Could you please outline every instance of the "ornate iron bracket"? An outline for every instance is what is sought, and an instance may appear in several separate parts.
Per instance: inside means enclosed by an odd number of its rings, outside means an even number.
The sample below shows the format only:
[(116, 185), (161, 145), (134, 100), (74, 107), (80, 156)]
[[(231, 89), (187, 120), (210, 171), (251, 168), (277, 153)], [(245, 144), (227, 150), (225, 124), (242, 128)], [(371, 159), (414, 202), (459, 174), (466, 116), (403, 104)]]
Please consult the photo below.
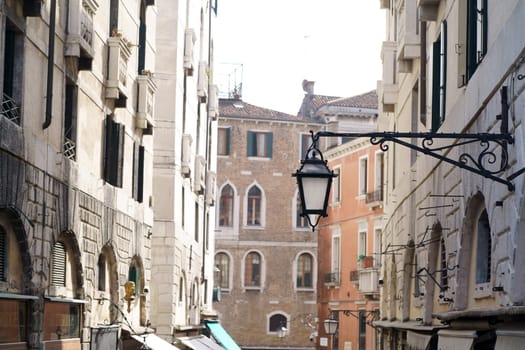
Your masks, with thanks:
[(359, 319), (359, 315), (360, 313), (364, 313), (367, 321), (366, 324), (372, 328), (376, 328), (371, 322), (379, 320), (379, 310), (365, 310), (337, 309), (329, 309), (330, 313), (332, 314), (341, 313), (348, 317), (352, 316), (356, 318), (357, 319)]
[[(378, 145), (383, 152), (389, 149), (387, 142), (393, 142), (458, 167), (505, 185), (512, 192), (515, 188), (511, 180), (525, 172), (525, 168), (520, 170), (506, 178), (499, 176), (509, 168), (508, 144), (514, 144), (514, 139), (508, 129), (508, 113), (507, 86), (501, 88), (501, 115), (496, 116), (501, 122), (500, 133), (479, 133), (469, 134), (465, 133), (403, 132), (389, 132), (345, 133), (324, 131), (312, 132), (312, 143), (307, 152), (317, 152), (322, 158), (322, 154), (318, 148), (318, 142), (321, 137), (369, 138), (371, 144)], [(464, 150), (457, 159), (448, 158), (442, 151), (448, 151), (456, 147), (464, 146), (479, 143), (479, 155), (475, 156)], [(434, 146), (434, 139), (446, 139), (454, 141), (447, 145)], [(415, 139), (421, 139), (421, 145), (411, 142)], [(496, 153), (500, 150), (500, 163), (497, 164), (498, 157)]]

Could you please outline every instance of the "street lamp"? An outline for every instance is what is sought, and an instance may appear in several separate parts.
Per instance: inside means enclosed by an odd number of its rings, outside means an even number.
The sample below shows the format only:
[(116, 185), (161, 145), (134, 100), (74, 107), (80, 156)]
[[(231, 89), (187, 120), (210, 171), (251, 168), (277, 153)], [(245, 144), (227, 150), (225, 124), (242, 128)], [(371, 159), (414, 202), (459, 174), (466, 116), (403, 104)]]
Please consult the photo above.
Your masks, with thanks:
[[(317, 150), (314, 142), (306, 154), (306, 158), (301, 161), (301, 167), (292, 176), (296, 177), (297, 181), (301, 204), (301, 216), (306, 217), (313, 232), (317, 225), (321, 216), (326, 217), (326, 212), (332, 179), (336, 176), (327, 166), (327, 161), (323, 159), (322, 153)], [(318, 159), (317, 155), (321, 156)]]
[(325, 334), (333, 336), (336, 332), (338, 327), (338, 321), (331, 316), (330, 319), (326, 319), (323, 321), (324, 325)]

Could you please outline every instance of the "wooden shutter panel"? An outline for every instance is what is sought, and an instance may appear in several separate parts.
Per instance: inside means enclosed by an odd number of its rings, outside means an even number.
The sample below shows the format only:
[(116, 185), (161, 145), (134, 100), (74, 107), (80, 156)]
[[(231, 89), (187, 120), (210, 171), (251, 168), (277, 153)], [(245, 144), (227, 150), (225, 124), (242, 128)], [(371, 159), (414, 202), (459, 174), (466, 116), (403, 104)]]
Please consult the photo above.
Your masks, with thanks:
[(133, 144), (133, 161), (132, 182), (132, 196), (136, 201), (137, 199), (138, 187), (138, 169), (139, 165), (138, 156), (139, 149), (138, 144), (139, 143), (135, 142)]
[(7, 235), (4, 229), (0, 226), (0, 281), (7, 281)]
[(139, 145), (138, 150), (138, 166), (137, 183), (138, 181), (137, 188), (137, 196), (136, 200), (141, 203), (143, 202), (144, 177), (144, 160), (145, 150), (144, 146)]
[(65, 286), (66, 262), (66, 252), (65, 245), (61, 242), (56, 242), (53, 248), (52, 260), (51, 285), (56, 286)]
[(111, 162), (110, 158), (111, 152), (111, 146), (112, 126), (113, 122), (108, 114), (105, 121), (105, 139), (104, 150), (103, 173), (103, 177), (105, 181), (110, 182), (111, 174)]
[(231, 128), (226, 128), (225, 131), (225, 155), (230, 155), (230, 144), (231, 132)]
[(268, 132), (266, 135), (266, 151), (265, 149), (266, 157), (271, 158), (272, 158), (272, 148), (273, 138), (273, 134), (272, 132)]
[(256, 154), (256, 142), (255, 133), (250, 131), (248, 131), (247, 134), (247, 156), (255, 156)]
[(123, 170), (124, 152), (124, 137), (125, 133), (124, 126), (125, 125), (116, 123), (115, 122), (117, 131), (118, 139), (117, 137), (118, 142), (116, 146), (116, 155), (117, 159), (116, 166), (116, 178), (115, 185), (118, 187), (122, 187)]
[(432, 108), (432, 123), (431, 130), (435, 131), (439, 128), (440, 110), (440, 47), (440, 40), (438, 40), (433, 43), (433, 49), (432, 53), (433, 57), (432, 62)]
[(477, 46), (477, 9), (477, 0), (468, 0), (467, 19), (467, 79), (469, 80), (473, 74), (477, 66), (477, 54), (476, 50)]

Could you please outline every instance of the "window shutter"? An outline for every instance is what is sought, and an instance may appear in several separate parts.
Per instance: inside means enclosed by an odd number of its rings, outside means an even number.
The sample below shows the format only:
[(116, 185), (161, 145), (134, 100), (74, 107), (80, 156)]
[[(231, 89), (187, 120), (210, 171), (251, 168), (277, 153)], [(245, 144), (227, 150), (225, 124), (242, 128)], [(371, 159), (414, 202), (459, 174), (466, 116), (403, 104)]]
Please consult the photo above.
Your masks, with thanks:
[(0, 225), (0, 281), (6, 281), (7, 279), (7, 263), (6, 265), (7, 259), (7, 235), (3, 228)]
[(144, 177), (144, 156), (145, 150), (144, 146), (139, 146), (138, 149), (138, 172), (137, 179), (138, 183), (137, 188), (137, 201), (141, 203), (143, 202)]
[(225, 155), (230, 155), (230, 144), (231, 132), (231, 128), (226, 128), (225, 131)]
[(105, 121), (105, 137), (104, 152), (104, 156), (103, 177), (105, 181), (110, 182), (111, 174), (111, 162), (110, 158), (111, 152), (111, 147), (112, 125), (113, 123), (108, 114)]
[(135, 266), (132, 266), (129, 271), (128, 276), (128, 281), (133, 281), (135, 284), (135, 295), (137, 295), (139, 294), (140, 284), (139, 286), (140, 276), (140, 268)]
[(117, 149), (116, 147), (117, 152), (116, 156), (118, 157), (117, 161), (116, 178), (116, 186), (118, 187), (122, 187), (123, 168), (124, 152), (124, 134), (125, 136), (124, 128), (125, 128), (123, 124), (116, 124), (118, 139)]
[(138, 173), (139, 163), (138, 156), (139, 148), (137, 142), (133, 142), (133, 162), (132, 183), (132, 197), (136, 200), (137, 200), (138, 188)]
[(56, 242), (53, 249), (52, 260), (51, 285), (56, 286), (65, 286), (66, 261), (66, 252), (65, 245), (61, 242)]
[(255, 133), (248, 131), (247, 134), (247, 156), (255, 156), (256, 154), (256, 144)]
[(471, 78), (477, 66), (477, 0), (468, 0), (467, 19), (467, 81)]
[(441, 22), (440, 49), (440, 102), (439, 106), (440, 112), (440, 116), (439, 124), (442, 125), (445, 119), (446, 107), (446, 92), (447, 70), (447, 22)]
[(268, 158), (272, 158), (272, 148), (273, 138), (273, 134), (272, 132), (268, 132), (266, 135), (266, 155)]
[(438, 40), (433, 43), (432, 60), (432, 117), (432, 124), (431, 129), (434, 133), (439, 127), (439, 123), (440, 113), (439, 109), (440, 103), (440, 46), (440, 40)]

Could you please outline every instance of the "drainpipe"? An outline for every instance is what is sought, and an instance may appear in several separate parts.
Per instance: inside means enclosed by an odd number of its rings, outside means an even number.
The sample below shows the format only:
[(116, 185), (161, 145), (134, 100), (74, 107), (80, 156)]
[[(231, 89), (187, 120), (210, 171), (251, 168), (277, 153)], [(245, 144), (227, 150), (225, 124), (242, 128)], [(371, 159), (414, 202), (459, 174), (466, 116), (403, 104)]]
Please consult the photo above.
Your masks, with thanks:
[(56, 0), (51, 0), (50, 5), (50, 19), (49, 28), (48, 51), (48, 67), (46, 97), (46, 101), (45, 120), (42, 126), (44, 130), (50, 126), (52, 118), (52, 101), (53, 95), (54, 61), (55, 42), (56, 12)]

